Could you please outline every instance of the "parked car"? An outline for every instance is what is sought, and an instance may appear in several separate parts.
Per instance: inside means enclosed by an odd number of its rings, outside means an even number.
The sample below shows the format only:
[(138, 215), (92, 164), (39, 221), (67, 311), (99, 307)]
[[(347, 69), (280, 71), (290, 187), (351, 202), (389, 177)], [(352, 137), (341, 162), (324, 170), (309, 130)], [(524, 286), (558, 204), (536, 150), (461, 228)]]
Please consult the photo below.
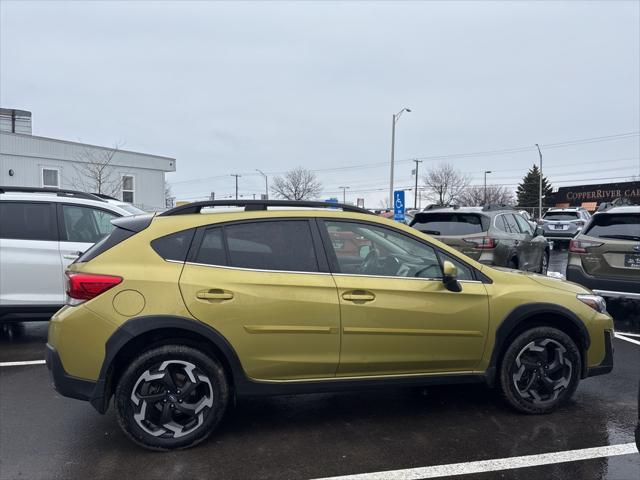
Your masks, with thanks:
[(568, 263), (566, 275), (567, 279), (585, 286), (604, 296), (635, 299), (640, 300), (640, 206), (609, 206), (595, 213), (585, 228), (570, 242)]
[[(221, 420), (227, 407), (236, 396), (285, 394), (404, 385), (479, 382), (498, 387), (510, 405), (523, 413), (538, 414), (552, 411), (571, 397), (581, 378), (610, 372), (613, 365), (611, 346), (613, 323), (602, 298), (578, 285), (532, 274), (494, 269), (477, 262), (437, 240), (403, 224), (376, 216), (356, 207), (324, 202), (250, 201), (196, 202), (156, 215), (113, 219), (116, 228), (107, 239), (90, 248), (68, 268), (68, 303), (50, 321), (46, 360), (56, 389), (65, 396), (87, 400), (103, 414), (113, 396), (118, 424), (135, 443), (156, 450), (190, 447), (204, 440)], [(341, 250), (345, 238), (357, 239), (361, 247)], [(227, 205), (244, 206), (243, 211), (209, 208)]]
[(2, 264), (0, 271), (0, 322), (22, 320), (46, 320), (62, 306), (65, 300), (64, 271), (67, 266), (94, 243), (110, 233), (113, 228), (111, 220), (118, 217), (132, 215), (129, 211), (91, 194), (70, 190), (18, 187), (0, 187), (0, 257)]
[(550, 251), (550, 246), (539, 229), (535, 229), (516, 211), (508, 207), (487, 205), (483, 207), (432, 207), (428, 210), (416, 213), (410, 225), (420, 231), (432, 236), (483, 264), (537, 272), (547, 274)]
[(587, 210), (581, 207), (570, 208), (552, 208), (547, 211), (539, 221), (539, 225), (542, 227), (544, 236), (549, 239), (558, 241), (569, 240), (579, 233), (591, 216)]

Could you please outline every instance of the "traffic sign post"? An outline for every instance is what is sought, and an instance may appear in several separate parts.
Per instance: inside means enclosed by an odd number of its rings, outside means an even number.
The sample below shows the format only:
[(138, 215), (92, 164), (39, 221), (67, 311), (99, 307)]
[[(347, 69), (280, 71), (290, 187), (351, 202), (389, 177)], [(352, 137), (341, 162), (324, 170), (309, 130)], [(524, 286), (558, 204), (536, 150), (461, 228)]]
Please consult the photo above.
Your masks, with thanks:
[(394, 191), (393, 208), (394, 206), (394, 220), (396, 221), (405, 222), (405, 191)]

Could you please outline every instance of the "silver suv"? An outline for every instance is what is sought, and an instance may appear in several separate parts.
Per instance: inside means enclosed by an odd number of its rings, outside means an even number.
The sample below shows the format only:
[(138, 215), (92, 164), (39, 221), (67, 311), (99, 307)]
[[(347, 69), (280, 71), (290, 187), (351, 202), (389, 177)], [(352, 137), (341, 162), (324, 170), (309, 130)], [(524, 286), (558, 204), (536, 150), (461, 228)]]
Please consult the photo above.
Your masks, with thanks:
[(113, 228), (112, 219), (133, 214), (128, 210), (95, 195), (71, 190), (21, 187), (0, 187), (0, 259), (2, 266), (0, 270), (0, 321), (46, 320), (62, 306), (65, 300), (65, 268), (93, 244), (109, 234)]
[(542, 228), (544, 236), (551, 240), (564, 240), (568, 241), (578, 234), (591, 217), (588, 211), (582, 207), (572, 207), (570, 208), (552, 208), (548, 210), (538, 222)]

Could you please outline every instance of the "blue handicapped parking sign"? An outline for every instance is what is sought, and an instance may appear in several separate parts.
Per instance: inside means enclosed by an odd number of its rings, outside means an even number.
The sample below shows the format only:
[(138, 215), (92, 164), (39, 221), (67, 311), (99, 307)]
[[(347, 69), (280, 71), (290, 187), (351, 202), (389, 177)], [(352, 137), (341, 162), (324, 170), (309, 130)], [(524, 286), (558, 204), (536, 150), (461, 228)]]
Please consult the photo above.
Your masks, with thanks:
[(394, 210), (394, 220), (402, 222), (406, 221), (405, 220), (405, 191), (395, 191), (394, 194), (393, 204)]

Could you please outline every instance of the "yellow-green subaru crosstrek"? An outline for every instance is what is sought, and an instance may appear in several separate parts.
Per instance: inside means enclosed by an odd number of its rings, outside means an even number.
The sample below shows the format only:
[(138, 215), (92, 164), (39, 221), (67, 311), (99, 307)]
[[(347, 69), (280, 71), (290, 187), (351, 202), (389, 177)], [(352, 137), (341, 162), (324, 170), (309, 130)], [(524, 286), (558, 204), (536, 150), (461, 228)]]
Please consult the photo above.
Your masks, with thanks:
[[(159, 215), (116, 219), (114, 232), (85, 252), (68, 270), (68, 304), (51, 318), (46, 358), (56, 389), (63, 395), (88, 401), (103, 414), (113, 396), (120, 426), (132, 440), (150, 449), (186, 448), (202, 441), (214, 430), (233, 396), (286, 394), (388, 386), (480, 382), (497, 386), (510, 405), (525, 413), (547, 413), (571, 397), (581, 378), (610, 372), (613, 366), (612, 340), (613, 324), (601, 297), (576, 284), (520, 271), (498, 270), (476, 262), (440, 242), (409, 227), (368, 213), (355, 207), (314, 202), (242, 201), (234, 202), (199, 202), (175, 208)], [(222, 205), (242, 208), (213, 209)]]

